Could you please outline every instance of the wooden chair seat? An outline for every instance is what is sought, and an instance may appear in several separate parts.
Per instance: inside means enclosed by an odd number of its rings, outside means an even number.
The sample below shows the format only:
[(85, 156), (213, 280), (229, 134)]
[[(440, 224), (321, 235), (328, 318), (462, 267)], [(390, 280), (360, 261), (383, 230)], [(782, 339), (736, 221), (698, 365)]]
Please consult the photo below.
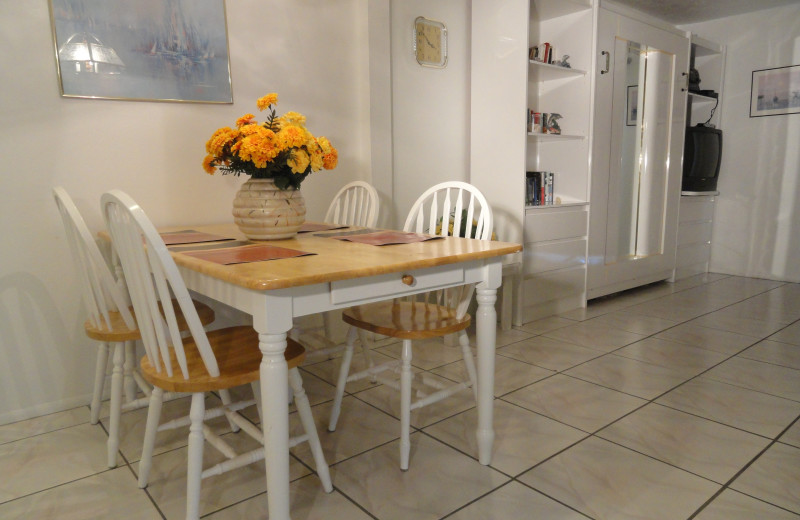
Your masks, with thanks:
[(454, 309), (428, 302), (416, 301), (390, 301), (348, 308), (343, 313), (343, 321), (355, 327), (382, 335), (402, 339), (422, 339), (438, 337), (466, 329), (470, 324), (471, 318), (468, 313), (459, 319)]
[[(111, 329), (105, 328), (105, 322), (101, 320), (100, 327), (94, 325), (91, 318), (87, 319), (84, 324), (85, 330), (88, 337), (93, 340), (112, 343), (114, 342), (135, 341), (141, 338), (140, 333), (138, 329), (129, 329), (123, 319), (122, 314), (118, 311), (108, 311)], [(212, 308), (198, 301), (193, 300), (201, 322), (204, 326), (212, 323), (215, 319), (215, 314)], [(180, 312), (177, 300), (172, 300), (173, 307), (176, 309), (176, 317), (179, 329), (182, 331), (188, 331), (188, 326), (182, 313)], [(135, 313), (132, 306), (129, 309), (135, 320)]]
[[(208, 332), (207, 336), (220, 370), (220, 377), (213, 377), (209, 375), (197, 348), (192, 338), (184, 338), (184, 344), (189, 378), (185, 379), (180, 370), (174, 350), (170, 349), (171, 361), (173, 368), (173, 375), (169, 376), (165, 370), (157, 372), (146, 355), (142, 358), (141, 367), (143, 376), (149, 383), (162, 389), (173, 392), (203, 392), (226, 389), (258, 381), (260, 376), (259, 372), (262, 355), (259, 349), (258, 335), (251, 326), (237, 326)], [(296, 367), (304, 360), (305, 349), (297, 342), (287, 338), (287, 345), (285, 356), (289, 369)]]

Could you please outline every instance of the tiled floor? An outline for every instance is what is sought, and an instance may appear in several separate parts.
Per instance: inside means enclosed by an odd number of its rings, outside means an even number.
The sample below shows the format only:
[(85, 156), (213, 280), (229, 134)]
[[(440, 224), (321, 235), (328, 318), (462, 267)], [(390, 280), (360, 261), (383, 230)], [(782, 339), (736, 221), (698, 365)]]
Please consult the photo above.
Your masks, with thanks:
[[(644, 287), (592, 302), (588, 308), (544, 319), (498, 335), (495, 417), (496, 438), (492, 465), (483, 467), (476, 460), (474, 403), (469, 392), (412, 415), (411, 466), (408, 472), (398, 470), (398, 408), (394, 391), (364, 382), (349, 387), (337, 433), (325, 431), (338, 359), (304, 367), (304, 377), (336, 489), (328, 496), (321, 491), (305, 444), (291, 450), (291, 506), (294, 520), (427, 519), (479, 520), (494, 519), (696, 519), (701, 520), (800, 519), (800, 285), (716, 275)], [(105, 469), (105, 426), (88, 424), (88, 408), (81, 408), (0, 427), (0, 515), (1, 519), (183, 518), (186, 457), (186, 431), (160, 433), (149, 489), (138, 490), (136, 480), (145, 410), (125, 413), (118, 469)], [(262, 463), (203, 481), (202, 512), (214, 520), (266, 518), (266, 493)], [(460, 372), (458, 351), (431, 343), (414, 351), (417, 368), (446, 379)], [(188, 411), (186, 399), (166, 404), (164, 416), (177, 416)], [(382, 356), (398, 357), (397, 344), (376, 347)], [(233, 444), (252, 444), (245, 435), (227, 435)], [(206, 460), (217, 457), (214, 449), (206, 448)]]

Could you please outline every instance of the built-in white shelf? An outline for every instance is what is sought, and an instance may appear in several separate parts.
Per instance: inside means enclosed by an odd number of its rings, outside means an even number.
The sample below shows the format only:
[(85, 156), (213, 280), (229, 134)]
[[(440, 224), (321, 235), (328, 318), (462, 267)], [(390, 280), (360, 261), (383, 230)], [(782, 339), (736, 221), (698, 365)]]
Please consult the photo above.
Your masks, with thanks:
[(581, 140), (587, 138), (583, 135), (567, 134), (555, 134), (535, 133), (529, 132), (527, 135), (532, 138), (539, 141), (556, 141), (577, 140)]
[(572, 77), (579, 77), (587, 75), (587, 71), (580, 69), (564, 67), (557, 65), (550, 64), (534, 60), (529, 60), (529, 64), (532, 66), (530, 77), (535, 81), (544, 81)]
[(718, 100), (718, 98), (707, 96), (697, 93), (689, 91), (689, 96), (693, 98), (693, 103), (716, 103)]
[(524, 209), (528, 210), (543, 211), (550, 210), (567, 207), (576, 207), (587, 206), (589, 203), (586, 201), (582, 201), (571, 199), (566, 199), (557, 194), (555, 196), (562, 199), (561, 203), (553, 204), (540, 205), (536, 206), (532, 205), (526, 205)]

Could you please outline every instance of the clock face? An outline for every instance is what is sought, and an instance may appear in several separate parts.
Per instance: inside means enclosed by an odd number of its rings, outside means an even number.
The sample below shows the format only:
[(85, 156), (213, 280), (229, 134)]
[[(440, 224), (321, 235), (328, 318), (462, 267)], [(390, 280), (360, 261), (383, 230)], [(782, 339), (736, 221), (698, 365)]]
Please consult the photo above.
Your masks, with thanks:
[(419, 17), (415, 20), (414, 29), (414, 51), (417, 61), (421, 65), (441, 68), (445, 66), (447, 61), (447, 47), (446, 43), (447, 33), (447, 29), (443, 23), (427, 19), (423, 17)]

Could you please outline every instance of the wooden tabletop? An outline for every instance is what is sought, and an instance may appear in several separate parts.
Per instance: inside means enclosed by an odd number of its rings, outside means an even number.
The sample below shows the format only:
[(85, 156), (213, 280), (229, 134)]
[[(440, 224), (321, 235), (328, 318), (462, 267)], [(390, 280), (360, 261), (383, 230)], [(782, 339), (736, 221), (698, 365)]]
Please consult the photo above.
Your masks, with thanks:
[[(308, 256), (230, 265), (223, 265), (199, 259), (173, 251), (173, 257), (178, 265), (197, 271), (233, 284), (256, 290), (270, 290), (343, 280), (501, 256), (521, 251), (521, 244), (450, 237), (417, 243), (380, 246), (369, 245), (316, 236), (314, 232), (300, 234), (291, 239), (262, 242), (271, 245), (313, 253)], [(188, 229), (215, 234), (240, 240), (247, 240), (232, 223), (222, 225), (163, 228), (159, 231)], [(358, 228), (349, 228), (341, 232), (351, 231)]]

